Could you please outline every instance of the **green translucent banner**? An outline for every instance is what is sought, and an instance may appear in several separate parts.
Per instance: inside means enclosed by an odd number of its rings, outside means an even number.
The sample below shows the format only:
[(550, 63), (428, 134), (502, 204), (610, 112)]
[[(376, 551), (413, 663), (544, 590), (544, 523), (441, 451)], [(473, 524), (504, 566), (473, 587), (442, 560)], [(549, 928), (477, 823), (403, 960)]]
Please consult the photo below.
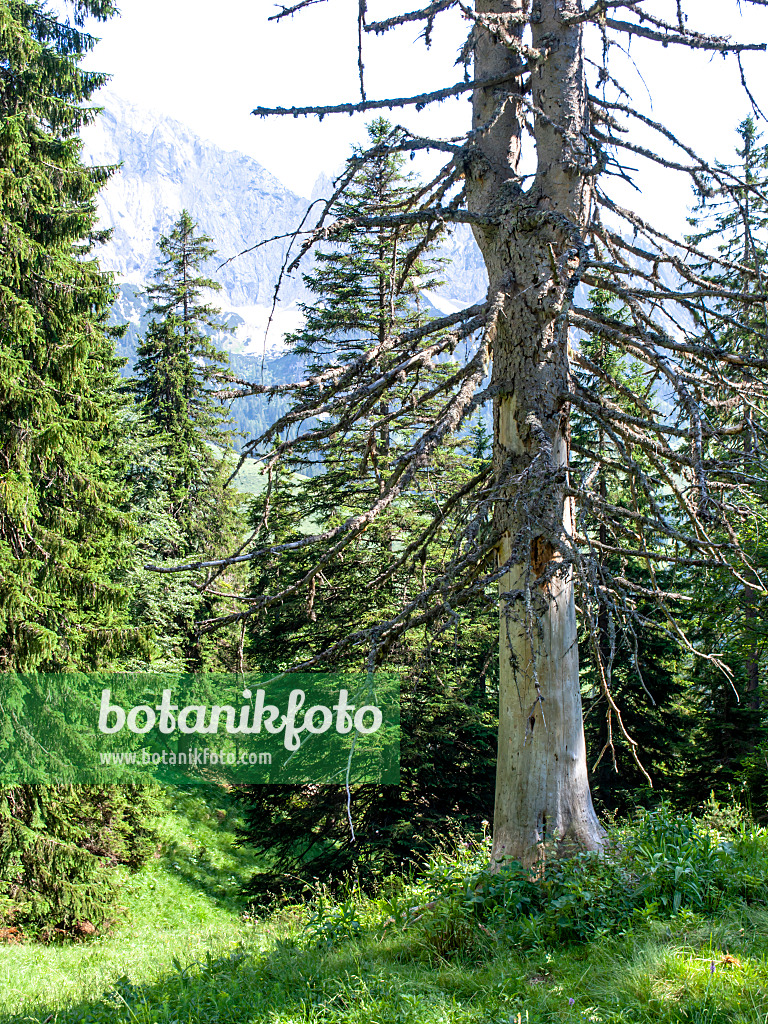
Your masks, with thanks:
[(399, 679), (383, 672), (372, 679), (350, 674), (313, 673), (281, 676), (217, 674), (70, 673), (66, 674), (8, 673), (0, 675), (0, 784), (39, 783), (132, 783), (152, 779), (165, 783), (233, 783), (298, 784), (339, 782), (393, 784), (399, 783)]

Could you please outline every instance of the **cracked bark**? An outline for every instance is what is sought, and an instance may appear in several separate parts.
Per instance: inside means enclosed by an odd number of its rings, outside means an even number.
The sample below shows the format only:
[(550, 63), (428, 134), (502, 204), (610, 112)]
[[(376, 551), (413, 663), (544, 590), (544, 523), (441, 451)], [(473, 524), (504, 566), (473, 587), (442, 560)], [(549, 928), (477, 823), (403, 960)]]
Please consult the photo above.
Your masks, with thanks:
[[(498, 560), (510, 566), (500, 584), (500, 722), (493, 851), (494, 864), (510, 857), (528, 865), (545, 856), (545, 844), (556, 839), (559, 852), (600, 848), (604, 834), (593, 809), (588, 783), (578, 669), (577, 635), (572, 572), (565, 553), (564, 536), (572, 534), (572, 508), (563, 493), (568, 481), (569, 436), (567, 311), (583, 258), (580, 243), (590, 206), (589, 150), (586, 141), (588, 111), (580, 26), (565, 23), (581, 10), (580, 0), (539, 0), (531, 12), (533, 47), (547, 54), (532, 75), (531, 93), (538, 168), (531, 186), (523, 192), (518, 174), (522, 127), (522, 103), (506, 86), (477, 90), (472, 98), (474, 127), (493, 122), (475, 145), (466, 170), (469, 211), (499, 217), (499, 225), (473, 227), (488, 270), (491, 297), (504, 296), (493, 344), (493, 384), (501, 387), (494, 401), (494, 469), (505, 493), (495, 512), (503, 531)], [(519, 57), (479, 27), (475, 39), (475, 77), (484, 79), (504, 75), (519, 66)], [(530, 7), (529, 0), (477, 0), (477, 13), (521, 15)]]

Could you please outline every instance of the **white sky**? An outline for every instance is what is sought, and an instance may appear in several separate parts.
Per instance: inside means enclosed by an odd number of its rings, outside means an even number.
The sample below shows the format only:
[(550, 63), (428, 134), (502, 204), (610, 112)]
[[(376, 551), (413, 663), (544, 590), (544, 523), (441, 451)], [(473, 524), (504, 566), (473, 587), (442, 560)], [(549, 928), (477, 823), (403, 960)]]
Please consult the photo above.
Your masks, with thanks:
[[(266, 19), (277, 7), (268, 0), (140, 0), (122, 0), (122, 16), (92, 30), (102, 38), (86, 65), (113, 73), (111, 89), (124, 98), (187, 123), (195, 132), (227, 149), (238, 149), (253, 156), (291, 189), (306, 196), (318, 174), (338, 171), (352, 143), (362, 141), (370, 115), (334, 115), (319, 123), (316, 118), (256, 119), (249, 114), (253, 106), (334, 103), (357, 99), (356, 0), (325, 0), (277, 24)], [(615, 68), (634, 100), (705, 155), (727, 161), (733, 158), (736, 124), (750, 112), (734, 60), (699, 52), (692, 54), (635, 39), (630, 51), (654, 100), (651, 108), (641, 76), (619, 54)], [(452, 13), (437, 20), (433, 46), (429, 52), (417, 38), (418, 28), (412, 24), (386, 36), (365, 38), (368, 98), (415, 93), (459, 81), (461, 70), (452, 66), (467, 24)], [(688, 0), (691, 27), (731, 35), (741, 41), (768, 41), (768, 10), (743, 4), (740, 16), (737, 0)], [(442, 135), (459, 134), (469, 121), (469, 102), (463, 98), (448, 100), (432, 111), (398, 111), (390, 117), (416, 131)], [(645, 212), (660, 212), (681, 222), (691, 197), (688, 182), (654, 174), (643, 176)], [(744, 55), (744, 64), (753, 93), (768, 114), (768, 58), (764, 52)], [(418, 0), (369, 0), (369, 20), (424, 5)], [(657, 0), (651, 6), (674, 21), (675, 0)]]

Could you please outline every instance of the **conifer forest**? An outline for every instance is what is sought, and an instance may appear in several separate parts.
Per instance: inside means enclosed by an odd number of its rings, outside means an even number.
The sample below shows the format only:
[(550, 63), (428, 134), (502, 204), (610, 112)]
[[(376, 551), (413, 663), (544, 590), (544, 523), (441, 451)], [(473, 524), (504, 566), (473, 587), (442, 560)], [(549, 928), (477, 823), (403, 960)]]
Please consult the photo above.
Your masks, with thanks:
[[(209, 228), (211, 204), (239, 219), (227, 152), (210, 189), (172, 187), (143, 226), (125, 227), (140, 202), (109, 188), (147, 170), (171, 129), (154, 126), (136, 163), (94, 158), (111, 69), (91, 70), (100, 32), (122, 19), (115, 0), (0, 0), (0, 1021), (102, 1024), (766, 1024), (768, 1020), (768, 123), (760, 103), (768, 66), (768, 0), (693, 0), (303, 0), (253, 5), (283, 46), (287, 82), (293, 42), (323, 19), (339, 35), (337, 52), (319, 56), (354, 68), (356, 92), (328, 103), (320, 74), (300, 106), (223, 93), (216, 103), (248, 105), (255, 121), (332, 125), (353, 114), (363, 127), (335, 174), (301, 202), (262, 168), (242, 173), (269, 211), (238, 255)], [(666, 121), (646, 84), (661, 68), (671, 91), (682, 68), (731, 77), (728, 133), (707, 140)], [(462, 30), (450, 77), (413, 92), (404, 65), (428, 66), (446, 24)], [(234, 293), (263, 319), (257, 332), (231, 310)], [(449, 133), (434, 134), (432, 110), (456, 112)], [(684, 183), (684, 212), (676, 220), (665, 197)], [(398, 58), (371, 73), (377, 45)], [(134, 269), (114, 269), (116, 238)]]

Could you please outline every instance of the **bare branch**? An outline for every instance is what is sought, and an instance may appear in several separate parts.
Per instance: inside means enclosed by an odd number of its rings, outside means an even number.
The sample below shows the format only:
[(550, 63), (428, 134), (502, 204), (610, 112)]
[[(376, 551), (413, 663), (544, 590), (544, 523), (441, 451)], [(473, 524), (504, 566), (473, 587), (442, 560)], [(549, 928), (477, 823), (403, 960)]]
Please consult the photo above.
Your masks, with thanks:
[(705, 36), (692, 33), (683, 34), (663, 30), (659, 31), (648, 28), (643, 25), (606, 18), (604, 24), (609, 28), (631, 35), (639, 36), (660, 42), (665, 45), (672, 44), (681, 45), (695, 49), (713, 50), (723, 53), (738, 53), (746, 51), (766, 51), (766, 43), (731, 43), (728, 37)]
[(316, 3), (326, 2), (326, 0), (300, 0), (292, 6), (285, 6), (281, 4), (276, 5), (281, 8), (280, 12), (269, 17), (267, 21), (279, 21), (286, 17), (292, 16), (300, 10)]
[(405, 23), (416, 21), (428, 21), (434, 18), (436, 14), (447, 10), (457, 5), (458, 0), (435, 0), (428, 7), (396, 16), (382, 21), (365, 24), (365, 31), (380, 34)]
[(256, 107), (251, 113), (256, 116), (263, 117), (278, 115), (289, 115), (294, 117), (314, 115), (321, 119), (326, 115), (338, 113), (350, 114), (378, 109), (391, 109), (415, 104), (417, 111), (434, 102), (440, 102), (446, 99), (466, 92), (484, 88), (490, 88), (517, 80), (519, 76), (519, 72), (491, 78), (457, 83), (450, 87), (422, 94), (416, 96), (324, 106), (293, 107), (289, 108), (278, 107), (274, 108)]

